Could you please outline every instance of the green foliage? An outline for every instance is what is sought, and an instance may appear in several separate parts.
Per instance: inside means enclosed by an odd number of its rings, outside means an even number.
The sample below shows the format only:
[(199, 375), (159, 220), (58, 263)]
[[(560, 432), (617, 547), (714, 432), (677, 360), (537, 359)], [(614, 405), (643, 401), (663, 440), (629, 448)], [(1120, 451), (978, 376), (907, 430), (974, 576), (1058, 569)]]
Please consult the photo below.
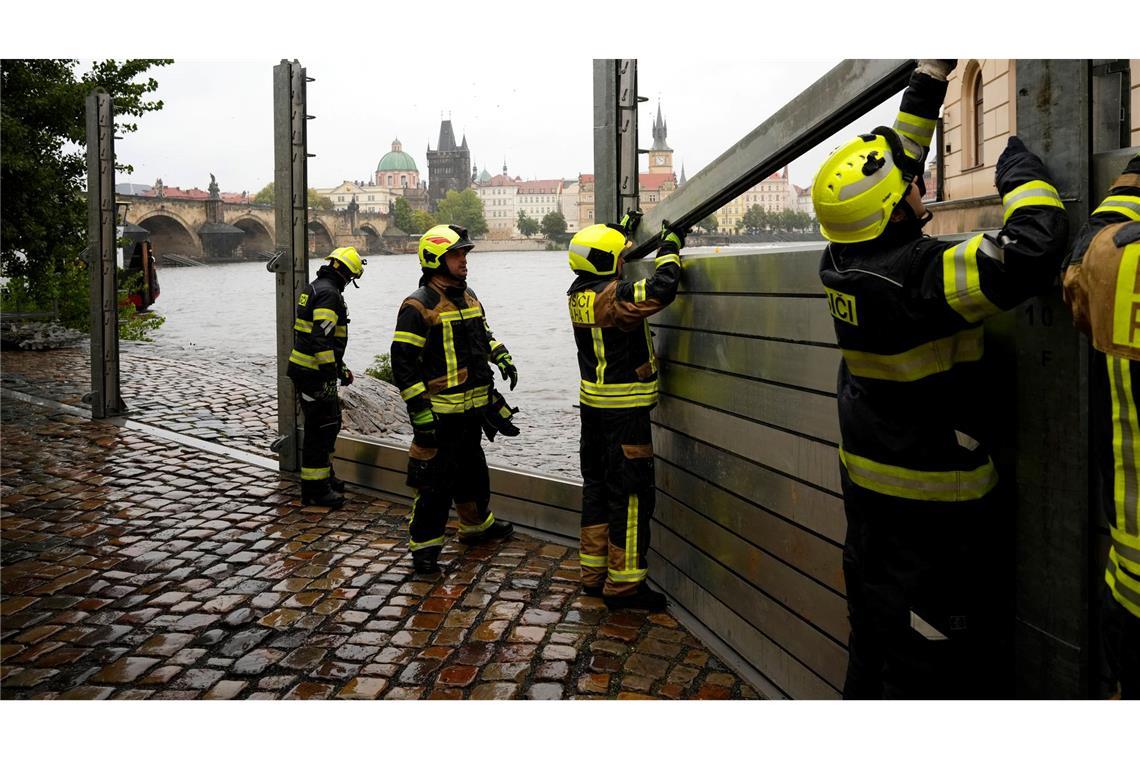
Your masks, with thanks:
[(524, 211), (520, 210), (518, 214), (516, 225), (520, 233), (529, 238), (536, 234), (540, 231), (540, 223), (527, 215)]
[(696, 224), (696, 226), (704, 230), (708, 233), (712, 233), (716, 231), (718, 227), (718, 222), (715, 214), (709, 214), (709, 215)]
[[(309, 208), (314, 208), (322, 210), (334, 210), (335, 206), (329, 197), (319, 195), (315, 189), (309, 188), (307, 191), (307, 204)], [(270, 182), (255, 194), (252, 202), (255, 204), (268, 205), (275, 205), (275, 182)]]
[(420, 210), (416, 210), (412, 212), (414, 231), (410, 234), (422, 234), (432, 227), (440, 223), (436, 216), (426, 211)]
[(407, 200), (402, 197), (398, 197), (394, 203), (393, 212), (393, 224), (399, 229), (407, 234), (413, 235), (418, 234), (422, 234), (425, 230), (419, 228), (415, 218), (414, 212)]
[(768, 228), (770, 221), (769, 213), (764, 208), (757, 204), (753, 204), (746, 212), (741, 220), (744, 228), (750, 233), (754, 234)]
[(365, 370), (365, 374), (372, 377), (387, 383), (395, 385), (393, 373), (389, 353), (375, 355), (372, 365)]
[[(137, 131), (137, 118), (163, 107), (162, 101), (149, 97), (159, 86), (153, 77), (135, 81), (150, 69), (170, 64), (170, 60), (101, 61), (77, 78), (75, 60), (34, 59), (6, 59), (0, 62), (0, 184), (6, 190), (0, 210), (0, 274), (9, 279), (3, 289), (3, 309), (54, 312), (69, 327), (85, 330), (89, 316), (87, 274), (83, 254), (87, 246), (87, 207), (83, 192), (86, 175), (86, 97), (99, 86), (111, 95), (115, 112), (115, 133), (120, 136)], [(116, 166), (120, 171), (132, 171), (130, 166)]]
[(134, 304), (127, 299), (131, 293), (141, 289), (143, 281), (141, 272), (137, 271), (125, 276), (120, 272), (120, 278), (118, 284), (119, 307), (118, 312), (118, 330), (120, 340), (128, 340), (148, 342), (153, 342), (148, 333), (156, 331), (164, 324), (166, 317), (156, 313), (148, 312), (138, 313)]
[(567, 223), (563, 214), (559, 211), (554, 211), (546, 214), (541, 220), (540, 227), (543, 236), (552, 241), (558, 241), (566, 236), (567, 227)]
[(474, 190), (469, 188), (459, 192), (450, 190), (438, 204), (435, 215), (439, 223), (446, 224), (454, 224), (465, 227), (472, 237), (483, 235), (487, 234), (488, 228), (484, 215), (483, 203)]
[(758, 205), (753, 205), (745, 214), (738, 227), (738, 232), (741, 227), (753, 234), (763, 231), (782, 232), (794, 232), (814, 229), (815, 222), (808, 214), (790, 209), (783, 209), (777, 212), (770, 212)]
[(274, 182), (270, 182), (259, 191), (255, 195), (252, 202), (256, 204), (265, 205), (274, 205), (275, 201), (275, 193)]

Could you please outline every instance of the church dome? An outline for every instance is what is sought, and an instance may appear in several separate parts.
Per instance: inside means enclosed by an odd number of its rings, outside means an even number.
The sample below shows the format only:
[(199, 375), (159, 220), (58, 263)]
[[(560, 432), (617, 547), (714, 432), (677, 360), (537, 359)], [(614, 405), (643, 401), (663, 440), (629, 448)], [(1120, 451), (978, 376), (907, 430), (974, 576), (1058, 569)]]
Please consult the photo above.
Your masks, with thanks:
[(376, 172), (398, 171), (418, 171), (417, 167), (413, 158), (408, 154), (403, 151), (400, 142), (397, 140), (392, 143), (392, 151), (384, 155), (378, 164)]

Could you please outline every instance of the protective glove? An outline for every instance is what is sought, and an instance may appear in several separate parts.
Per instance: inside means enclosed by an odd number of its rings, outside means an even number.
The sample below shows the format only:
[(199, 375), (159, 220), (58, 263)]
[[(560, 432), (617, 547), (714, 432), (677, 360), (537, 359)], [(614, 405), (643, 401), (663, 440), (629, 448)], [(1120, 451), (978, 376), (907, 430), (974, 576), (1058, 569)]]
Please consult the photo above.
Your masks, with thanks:
[(1016, 168), (1017, 172), (1017, 182), (1023, 182), (1032, 179), (1050, 180), (1050, 175), (1040, 158), (1029, 150), (1019, 137), (1014, 135), (1008, 138), (1007, 145), (998, 159), (995, 172), (995, 184), (1000, 191), (1004, 193), (1003, 184), (1008, 174)]
[(660, 250), (666, 252), (679, 252), (684, 247), (687, 231), (670, 228), (667, 222), (663, 222), (660, 235), (661, 241)]
[(354, 375), (351, 370), (346, 367), (342, 367), (340, 378), (340, 386), (346, 386), (351, 385), (354, 381)]
[(338, 395), (338, 381), (335, 379), (331, 379), (322, 383), (316, 394), (316, 398), (323, 400), (334, 398)]
[(624, 230), (627, 237), (633, 234), (639, 224), (643, 214), (640, 210), (632, 209), (624, 215), (619, 224)]
[(431, 449), (439, 448), (436, 432), (436, 415), (429, 407), (420, 411), (410, 415), (413, 427), (413, 443), (421, 447)]
[(926, 74), (937, 80), (946, 81), (950, 72), (954, 69), (957, 63), (957, 59), (917, 59), (916, 71)]
[(514, 390), (517, 383), (518, 377), (517, 370), (509, 353), (503, 353), (496, 361), (501, 373), (502, 379), (510, 378), (510, 390)]

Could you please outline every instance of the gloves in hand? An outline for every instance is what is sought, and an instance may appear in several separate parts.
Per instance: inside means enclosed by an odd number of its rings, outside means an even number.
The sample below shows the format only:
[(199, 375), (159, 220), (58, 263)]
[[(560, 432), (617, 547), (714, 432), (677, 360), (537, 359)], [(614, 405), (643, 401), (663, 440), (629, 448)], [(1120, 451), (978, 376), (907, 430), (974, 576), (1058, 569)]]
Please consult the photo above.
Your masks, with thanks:
[(338, 392), (338, 380), (332, 379), (324, 382), (318, 389), (315, 395), (317, 399), (326, 400), (337, 397)]
[(1003, 187), (1004, 180), (1012, 170), (1017, 169), (1016, 181), (1019, 183), (1033, 179), (1049, 180), (1049, 174), (1040, 158), (1029, 150), (1019, 137), (1013, 135), (1008, 140), (1007, 145), (998, 159), (995, 174), (995, 185), (999, 188), (999, 192), (1007, 192)]
[(954, 69), (957, 63), (957, 59), (919, 59), (917, 62), (916, 70), (941, 81), (946, 81), (950, 72)]
[(346, 386), (351, 385), (354, 381), (354, 375), (351, 370), (346, 367), (342, 367), (340, 378), (340, 386)]
[(643, 214), (641, 211), (633, 209), (626, 212), (619, 224), (625, 231), (627, 237), (633, 234), (639, 224)]
[(661, 231), (661, 250), (670, 250), (678, 253), (684, 246), (687, 232), (668, 227), (667, 223), (663, 223)]
[(510, 382), (509, 390), (514, 390), (517, 383), (518, 377), (517, 370), (509, 353), (503, 353), (496, 361), (501, 373), (502, 379), (506, 380), (509, 376)]

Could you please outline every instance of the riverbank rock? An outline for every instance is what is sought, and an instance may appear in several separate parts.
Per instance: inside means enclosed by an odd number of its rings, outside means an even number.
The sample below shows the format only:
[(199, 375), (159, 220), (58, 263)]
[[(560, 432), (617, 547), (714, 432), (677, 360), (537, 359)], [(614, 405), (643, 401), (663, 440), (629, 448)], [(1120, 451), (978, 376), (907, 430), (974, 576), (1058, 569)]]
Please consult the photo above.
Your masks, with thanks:
[(390, 384), (361, 373), (355, 375), (354, 384), (340, 389), (340, 395), (344, 420), (343, 429), (347, 432), (379, 437), (411, 435), (412, 429), (406, 413), (406, 408), (397, 388)]
[(48, 350), (73, 346), (89, 337), (84, 333), (68, 328), (57, 322), (39, 322), (35, 321), (19, 322), (3, 321), (0, 325), (0, 348), (7, 350)]

